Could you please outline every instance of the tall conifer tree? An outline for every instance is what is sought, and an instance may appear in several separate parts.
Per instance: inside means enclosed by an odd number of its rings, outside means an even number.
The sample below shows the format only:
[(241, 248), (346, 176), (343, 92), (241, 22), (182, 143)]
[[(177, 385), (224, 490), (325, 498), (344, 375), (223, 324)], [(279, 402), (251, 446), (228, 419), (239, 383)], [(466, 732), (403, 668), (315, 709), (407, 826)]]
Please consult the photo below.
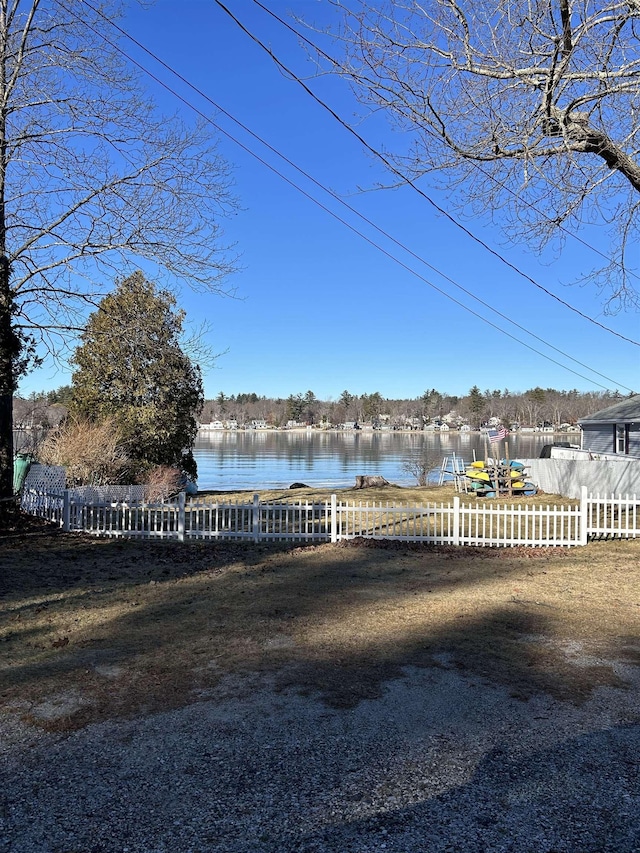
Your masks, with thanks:
[(204, 404), (202, 380), (199, 369), (183, 351), (180, 342), (185, 313), (177, 308), (172, 293), (158, 289), (139, 272), (118, 283), (114, 292), (103, 298), (98, 310), (91, 315), (75, 355), (76, 371), (73, 375), (73, 412), (95, 421), (111, 417), (120, 429), (130, 456), (142, 469), (154, 465), (172, 465), (195, 478), (197, 471), (192, 451), (197, 431), (196, 416)]

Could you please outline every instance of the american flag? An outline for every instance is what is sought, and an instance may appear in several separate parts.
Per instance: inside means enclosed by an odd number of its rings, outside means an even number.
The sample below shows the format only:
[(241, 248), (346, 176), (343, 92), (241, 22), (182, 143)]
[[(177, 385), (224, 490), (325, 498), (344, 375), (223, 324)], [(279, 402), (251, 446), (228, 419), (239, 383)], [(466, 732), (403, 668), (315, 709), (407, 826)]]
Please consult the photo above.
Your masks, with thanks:
[(504, 426), (500, 426), (500, 428), (496, 430), (493, 429), (488, 431), (489, 440), (491, 443), (498, 442), (505, 438), (508, 433)]

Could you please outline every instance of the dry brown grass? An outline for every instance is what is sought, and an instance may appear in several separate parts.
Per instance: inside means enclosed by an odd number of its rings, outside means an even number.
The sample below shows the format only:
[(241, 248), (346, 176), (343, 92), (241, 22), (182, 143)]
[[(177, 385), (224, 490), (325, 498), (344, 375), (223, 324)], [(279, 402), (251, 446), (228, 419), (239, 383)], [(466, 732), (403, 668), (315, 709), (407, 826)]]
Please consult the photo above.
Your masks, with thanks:
[[(328, 500), (334, 492), (341, 500), (419, 505), (430, 503), (450, 503), (457, 493), (452, 485), (421, 487), (417, 486), (409, 487), (390, 485), (363, 489), (320, 489), (316, 488), (284, 489), (258, 492), (262, 500), (285, 501), (299, 501)], [(462, 502), (485, 504), (514, 504), (544, 506), (548, 504), (562, 506), (577, 505), (580, 501), (561, 496), (542, 493), (529, 497), (521, 495), (510, 498), (506, 495), (495, 498), (478, 498), (473, 494), (458, 493)], [(212, 499), (218, 498), (222, 501), (246, 501), (252, 499), (253, 491), (230, 492), (200, 492), (200, 496)]]
[(126, 716), (185, 704), (213, 694), (229, 675), (265, 673), (278, 685), (317, 695), (332, 706), (347, 707), (380, 693), (386, 680), (401, 675), (406, 665), (457, 667), (477, 680), (508, 686), (512, 694), (524, 699), (541, 690), (568, 701), (581, 701), (600, 685), (624, 685), (615, 668), (618, 663), (638, 663), (640, 656), (640, 541), (597, 542), (575, 549), (455, 549), (359, 541), (303, 547), (222, 543), (141, 543), (102, 540), (37, 530), (0, 539), (0, 668), (4, 674), (0, 705), (48, 728), (72, 728), (112, 716)]

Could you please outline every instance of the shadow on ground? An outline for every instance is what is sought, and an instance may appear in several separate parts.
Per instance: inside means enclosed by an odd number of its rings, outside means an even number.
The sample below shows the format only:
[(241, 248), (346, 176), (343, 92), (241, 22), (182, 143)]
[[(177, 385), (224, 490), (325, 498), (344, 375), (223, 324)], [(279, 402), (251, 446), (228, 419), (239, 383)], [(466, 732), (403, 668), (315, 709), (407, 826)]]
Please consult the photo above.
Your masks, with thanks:
[(276, 686), (318, 696), (332, 708), (352, 708), (364, 699), (378, 698), (385, 682), (401, 676), (406, 666), (455, 668), (489, 682), (508, 686), (511, 696), (524, 699), (542, 691), (564, 700), (582, 701), (599, 685), (624, 686), (613, 663), (634, 654), (638, 625), (635, 611), (617, 611), (614, 626), (582, 601), (578, 611), (570, 593), (558, 595), (558, 584), (567, 584), (566, 556), (555, 550), (534, 551), (439, 548), (368, 542), (302, 547), (240, 543), (135, 543), (57, 534), (46, 537), (0, 542), (0, 574), (5, 590), (0, 655), (7, 676), (0, 699), (49, 728), (74, 728), (110, 716), (127, 716), (181, 706), (212, 695), (224, 677), (258, 672), (275, 680)]
[(411, 850), (427, 850), (431, 853), (506, 851), (525, 853), (634, 853), (640, 849), (640, 825), (636, 816), (640, 787), (636, 757), (640, 748), (640, 726), (636, 723), (591, 732), (548, 749), (515, 755), (500, 747), (495, 748), (482, 759), (469, 782), (413, 805), (396, 808), (389, 802), (384, 809), (380, 803), (370, 818), (341, 823), (305, 837), (295, 849), (310, 853), (345, 850), (355, 853), (383, 850), (387, 853), (404, 853)]

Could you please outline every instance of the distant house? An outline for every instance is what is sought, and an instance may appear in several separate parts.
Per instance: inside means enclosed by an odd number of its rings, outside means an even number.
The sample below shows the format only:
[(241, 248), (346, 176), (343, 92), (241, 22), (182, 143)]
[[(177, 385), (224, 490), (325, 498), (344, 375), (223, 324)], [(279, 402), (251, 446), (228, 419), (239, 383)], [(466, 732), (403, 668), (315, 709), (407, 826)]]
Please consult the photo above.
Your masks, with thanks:
[(579, 424), (582, 429), (582, 449), (593, 452), (629, 455), (640, 458), (640, 395), (636, 395), (579, 420)]

